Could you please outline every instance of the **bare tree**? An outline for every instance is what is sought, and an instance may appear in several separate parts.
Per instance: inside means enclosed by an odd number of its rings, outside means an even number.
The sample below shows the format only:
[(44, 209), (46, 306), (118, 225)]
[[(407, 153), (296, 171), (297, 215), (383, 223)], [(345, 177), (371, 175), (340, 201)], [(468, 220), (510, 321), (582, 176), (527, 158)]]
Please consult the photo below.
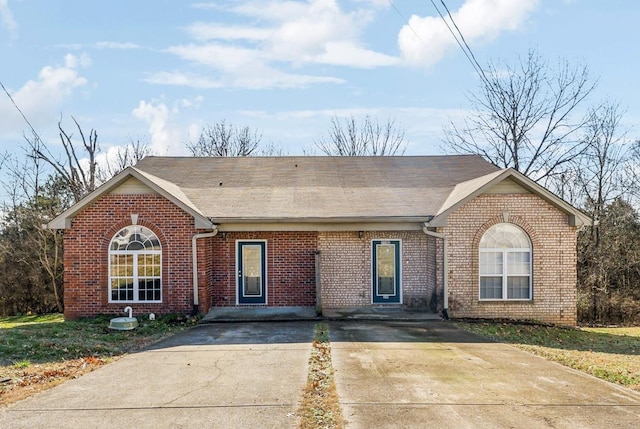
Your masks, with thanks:
[(58, 175), (66, 181), (72, 191), (75, 202), (79, 201), (82, 197), (95, 189), (98, 183), (98, 171), (97, 156), (100, 150), (98, 142), (97, 130), (91, 129), (87, 137), (76, 119), (72, 117), (80, 136), (82, 147), (79, 151), (73, 140), (73, 134), (64, 130), (60, 120), (58, 123), (59, 135), (65, 154), (65, 158), (61, 160), (54, 156), (49, 149), (40, 139), (37, 135), (32, 138), (26, 138), (33, 159), (42, 160), (52, 167)]
[(618, 104), (607, 101), (589, 111), (585, 127), (584, 141), (586, 146), (583, 156), (575, 160), (572, 170), (575, 171), (576, 183), (580, 189), (593, 220), (597, 223), (604, 208), (614, 200), (626, 194), (628, 181), (625, 176), (628, 171), (625, 167), (629, 161), (631, 153), (629, 146), (625, 144), (626, 132), (620, 129), (622, 114)]
[(224, 120), (217, 123), (212, 126), (208, 126), (203, 129), (197, 142), (187, 144), (187, 149), (191, 152), (192, 156), (201, 157), (228, 157), (251, 156), (259, 146), (262, 138), (262, 135), (246, 126), (238, 128), (232, 124), (227, 124)]
[(285, 156), (285, 153), (282, 148), (278, 146), (271, 142), (267, 144), (260, 148), (258, 152), (259, 156), (270, 157), (278, 157)]
[(579, 134), (585, 123), (585, 119), (576, 119), (577, 110), (596, 86), (591, 80), (587, 66), (572, 66), (566, 61), (560, 61), (556, 69), (551, 68), (537, 53), (531, 51), (514, 66), (506, 64), (490, 64), (484, 72), (482, 82), (478, 92), (470, 96), (470, 101), (475, 111), (459, 126), (452, 122), (445, 130), (446, 142), (452, 152), (466, 154), (479, 154), (497, 166), (503, 168), (511, 167), (537, 181), (545, 182), (547, 178), (563, 173), (570, 162), (587, 148)]
[(152, 154), (152, 150), (148, 143), (143, 142), (139, 139), (136, 140), (130, 139), (130, 142), (124, 146), (117, 146), (114, 158), (110, 159), (108, 156), (103, 167), (99, 168), (99, 174), (101, 181), (105, 181), (119, 173), (126, 168), (134, 165), (143, 158)]
[(0, 280), (0, 313), (7, 314), (30, 311), (37, 312), (62, 311), (63, 268), (62, 263), (62, 232), (42, 229), (41, 225), (48, 222), (72, 203), (73, 199), (65, 181), (55, 175), (48, 175), (44, 170), (44, 161), (31, 157), (20, 159), (14, 156), (7, 159), (5, 179), (2, 184), (7, 197), (3, 205), (0, 218), (0, 269), (4, 274)]
[[(582, 196), (585, 207), (594, 223), (581, 231), (579, 236), (578, 269), (580, 290), (584, 297), (589, 297), (589, 320), (594, 321), (602, 318), (598, 311), (603, 307), (602, 300), (610, 303), (612, 290), (616, 288), (612, 281), (614, 271), (620, 271), (612, 258), (607, 254), (611, 251), (612, 241), (611, 236), (615, 234), (615, 211), (610, 210), (612, 203), (627, 194), (626, 165), (630, 159), (630, 151), (625, 142), (626, 133), (619, 128), (622, 115), (618, 104), (607, 101), (589, 111), (584, 129), (584, 141), (586, 148), (582, 156), (572, 161), (573, 183), (578, 189), (578, 194)], [(602, 222), (605, 215), (609, 215), (606, 222)], [(609, 237), (603, 244), (602, 236)], [(626, 239), (621, 236), (616, 241)]]
[(315, 142), (315, 146), (326, 155), (339, 156), (382, 156), (403, 155), (406, 149), (406, 144), (404, 140), (404, 131), (398, 128), (394, 119), (389, 118), (385, 123), (381, 123), (367, 115), (360, 123), (352, 116), (341, 121), (338, 116), (332, 117), (328, 136)]

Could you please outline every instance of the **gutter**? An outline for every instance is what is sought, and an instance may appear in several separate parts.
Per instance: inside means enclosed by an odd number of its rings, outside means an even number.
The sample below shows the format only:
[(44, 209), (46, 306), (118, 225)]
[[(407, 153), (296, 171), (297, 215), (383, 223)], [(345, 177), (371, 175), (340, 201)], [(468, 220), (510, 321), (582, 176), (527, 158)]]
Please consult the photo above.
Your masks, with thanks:
[(204, 233), (199, 233), (195, 234), (192, 238), (192, 251), (193, 283), (193, 306), (192, 315), (196, 315), (198, 312), (199, 303), (198, 294), (198, 277), (197, 254), (197, 240), (202, 238), (206, 238), (213, 237), (218, 234), (218, 226), (214, 224), (214, 228), (212, 231)]
[(428, 229), (430, 227), (428, 222), (425, 222), (422, 229), (425, 234), (433, 237), (438, 238), (443, 240), (443, 272), (444, 270), (443, 279), (443, 292), (444, 296), (443, 305), (443, 310), (442, 312), (445, 319), (449, 319), (448, 312), (448, 247), (448, 241), (445, 234), (435, 232)]

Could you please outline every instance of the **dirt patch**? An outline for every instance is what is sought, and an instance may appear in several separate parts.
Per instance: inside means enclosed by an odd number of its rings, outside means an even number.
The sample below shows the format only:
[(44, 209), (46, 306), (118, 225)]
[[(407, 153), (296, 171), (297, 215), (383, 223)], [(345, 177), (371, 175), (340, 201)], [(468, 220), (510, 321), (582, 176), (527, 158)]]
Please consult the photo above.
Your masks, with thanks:
[(23, 368), (18, 365), (1, 367), (0, 376), (0, 405), (6, 405), (26, 398), (32, 395), (51, 388), (65, 381), (77, 378), (100, 367), (105, 364), (114, 360), (114, 358), (107, 360), (100, 358), (88, 357), (44, 364), (34, 364)]
[(330, 329), (326, 323), (316, 325), (312, 350), (309, 364), (307, 384), (303, 393), (303, 398), (298, 413), (300, 417), (299, 429), (323, 428), (332, 429), (341, 429), (345, 427), (334, 380), (331, 356), (331, 349), (328, 337)]

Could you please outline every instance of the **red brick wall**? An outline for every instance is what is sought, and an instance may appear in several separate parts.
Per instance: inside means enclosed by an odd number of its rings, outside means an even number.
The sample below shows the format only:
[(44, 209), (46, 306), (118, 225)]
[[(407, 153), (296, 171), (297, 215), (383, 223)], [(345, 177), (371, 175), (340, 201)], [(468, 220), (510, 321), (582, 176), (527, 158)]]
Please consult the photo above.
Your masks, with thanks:
[[(84, 210), (73, 219), (72, 228), (64, 231), (64, 245), (65, 319), (101, 314), (121, 314), (124, 307), (130, 304), (108, 302), (108, 249), (111, 239), (121, 228), (131, 225), (131, 214), (138, 214), (138, 224), (149, 228), (159, 237), (162, 248), (162, 303), (132, 304), (134, 314), (145, 313), (189, 313), (192, 309), (191, 237), (198, 232), (193, 226), (193, 218), (164, 198), (158, 195), (145, 194), (143, 195), (104, 195)], [(206, 253), (200, 259), (206, 261)]]
[(266, 240), (267, 267), (267, 297), (269, 306), (315, 306), (315, 252), (317, 248), (317, 232), (236, 232), (224, 234), (220, 233), (211, 240), (212, 255), (211, 283), (212, 287), (210, 299), (213, 306), (236, 306), (236, 240)]
[[(569, 225), (567, 215), (534, 194), (494, 194), (479, 196), (449, 216), (447, 226), (439, 230), (447, 235), (449, 252), (449, 314), (454, 317), (524, 319), (567, 325), (576, 325), (576, 227)], [(530, 237), (532, 244), (533, 268), (533, 299), (529, 301), (479, 301), (478, 245), (483, 233), (493, 225), (505, 221), (506, 216), (506, 221), (521, 227)]]
[[(74, 218), (71, 229), (66, 230), (64, 235), (65, 295), (65, 317), (69, 319), (100, 314), (121, 314), (124, 307), (131, 304), (134, 314), (191, 313), (193, 304), (192, 267), (191, 245), (193, 236), (200, 231), (193, 228), (193, 218), (163, 197), (156, 195), (145, 194), (141, 195), (104, 195)], [(207, 312), (212, 305), (219, 306), (236, 305), (236, 255), (235, 240), (240, 239), (266, 240), (267, 258), (268, 306), (315, 306), (315, 253), (317, 246), (317, 232), (266, 232), (262, 233), (231, 233), (198, 240), (198, 284), (199, 312)], [(162, 303), (129, 304), (108, 302), (108, 250), (111, 239), (121, 228), (131, 225), (131, 214), (138, 214), (138, 224), (149, 228), (159, 237), (162, 247)]]

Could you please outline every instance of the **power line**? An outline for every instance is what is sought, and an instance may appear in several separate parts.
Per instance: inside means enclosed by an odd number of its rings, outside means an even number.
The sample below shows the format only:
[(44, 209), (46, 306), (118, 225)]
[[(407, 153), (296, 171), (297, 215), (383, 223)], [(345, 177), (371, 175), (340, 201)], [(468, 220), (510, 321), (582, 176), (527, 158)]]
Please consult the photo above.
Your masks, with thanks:
[[(456, 23), (451, 13), (443, 0), (439, 0), (445, 9), (449, 18), (454, 26), (462, 41), (467, 50), (461, 47), (465, 53), (465, 54), (476, 70), (479, 74), (481, 79), (485, 81), (485, 83), (490, 84), (486, 76), (482, 67), (477, 60), (473, 52)], [(447, 25), (447, 26), (451, 32), (451, 28)], [(446, 20), (443, 19), (446, 25)], [(431, 0), (432, 4), (435, 2)], [(458, 42), (459, 46), (461, 44)]]
[(31, 130), (34, 135), (38, 141), (42, 142), (42, 140), (39, 135), (26, 116), (17, 104), (11, 95), (1, 81), (0, 80), (0, 85), (5, 93), (12, 103), (16, 109), (20, 114)]
[[(446, 12), (446, 18), (445, 16), (436, 4), (434, 0), (429, 0), (458, 45), (478, 75), (487, 85), (491, 86), (489, 81), (485, 74), (483, 69), (477, 60), (461, 31), (455, 22), (450, 11), (443, 0), (439, 0)], [(406, 24), (416, 37), (423, 45), (427, 46), (426, 42), (422, 39), (417, 31), (412, 27), (410, 23), (403, 15), (393, 2), (392, 0), (387, 0), (389, 4)], [(455, 30), (450, 26), (449, 20), (455, 29)]]
[(414, 34), (418, 40), (420, 40), (423, 44), (427, 45), (426, 44), (419, 35), (409, 22), (391, 0), (387, 0), (388, 2), (399, 16), (402, 20), (402, 21), (406, 23), (409, 28)]

